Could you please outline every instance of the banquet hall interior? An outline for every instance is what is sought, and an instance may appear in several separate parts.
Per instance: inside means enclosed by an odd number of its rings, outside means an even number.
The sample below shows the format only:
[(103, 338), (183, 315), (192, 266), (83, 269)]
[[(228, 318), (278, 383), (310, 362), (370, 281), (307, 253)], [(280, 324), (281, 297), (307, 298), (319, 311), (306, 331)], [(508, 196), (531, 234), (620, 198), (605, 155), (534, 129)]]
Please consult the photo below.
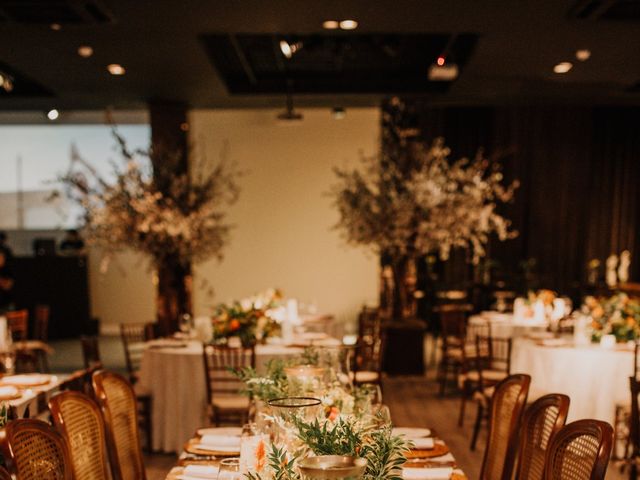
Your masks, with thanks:
[(640, 449), (640, 212), (640, 0), (433, 0), (286, 0), (0, 0), (0, 479), (113, 480), (297, 479), (607, 480), (637, 479)]

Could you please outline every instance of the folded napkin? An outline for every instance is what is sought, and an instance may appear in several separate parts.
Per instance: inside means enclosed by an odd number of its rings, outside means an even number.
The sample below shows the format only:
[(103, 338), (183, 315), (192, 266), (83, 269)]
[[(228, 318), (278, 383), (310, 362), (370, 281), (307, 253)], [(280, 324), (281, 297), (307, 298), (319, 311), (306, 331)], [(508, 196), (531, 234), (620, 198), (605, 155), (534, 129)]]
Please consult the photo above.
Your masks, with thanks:
[(426, 438), (414, 438), (410, 440), (414, 443), (414, 448), (420, 450), (426, 450), (433, 449), (434, 447), (434, 438), (430, 437)]
[(202, 479), (216, 479), (218, 476), (219, 469), (217, 466), (205, 465), (186, 465), (183, 471), (183, 477), (195, 478)]
[(17, 395), (18, 391), (18, 389), (14, 386), (0, 386), (0, 397), (11, 397)]
[(229, 447), (240, 448), (240, 444), (241, 438), (237, 436), (225, 435), (219, 435), (207, 434), (202, 436), (199, 443), (212, 446), (223, 447)]
[(418, 480), (449, 480), (453, 472), (453, 467), (436, 467), (432, 468), (403, 468), (402, 475), (403, 479)]

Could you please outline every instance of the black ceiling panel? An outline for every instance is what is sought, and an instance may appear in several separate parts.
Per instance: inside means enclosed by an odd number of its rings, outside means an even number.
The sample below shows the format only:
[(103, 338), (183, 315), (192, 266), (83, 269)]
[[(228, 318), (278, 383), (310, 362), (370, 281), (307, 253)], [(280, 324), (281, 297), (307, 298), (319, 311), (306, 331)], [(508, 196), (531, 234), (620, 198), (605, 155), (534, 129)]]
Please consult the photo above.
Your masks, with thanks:
[(29, 97), (49, 97), (54, 96), (53, 92), (4, 63), (0, 62), (0, 73), (11, 76), (13, 88), (9, 93), (4, 88), (0, 88), (0, 98)]
[(12, 22), (26, 24), (40, 24), (47, 25), (55, 23), (64, 24), (105, 23), (113, 21), (111, 14), (96, 0), (0, 0), (0, 17)]
[[(212, 63), (220, 73), (230, 94), (264, 94), (292, 92), (302, 93), (445, 93), (449, 88), (452, 82), (430, 81), (427, 76), (429, 66), (446, 50), (447, 62), (455, 62), (462, 71), (476, 44), (478, 36), (474, 34), (459, 34), (455, 36), (444, 34), (323, 34), (301, 35), (249, 34), (213, 34), (201, 36), (201, 39)], [(280, 51), (279, 42), (283, 39), (293, 43), (299, 43), (303, 46), (288, 60)]]

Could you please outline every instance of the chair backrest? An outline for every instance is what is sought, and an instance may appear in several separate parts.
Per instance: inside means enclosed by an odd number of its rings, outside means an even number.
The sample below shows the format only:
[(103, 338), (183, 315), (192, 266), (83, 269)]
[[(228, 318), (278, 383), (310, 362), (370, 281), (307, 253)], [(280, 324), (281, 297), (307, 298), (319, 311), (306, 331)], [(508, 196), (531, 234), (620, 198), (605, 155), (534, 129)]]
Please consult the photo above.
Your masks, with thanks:
[(48, 327), (50, 315), (50, 309), (49, 305), (39, 304), (34, 307), (34, 327), (33, 338), (45, 342), (48, 340)]
[(467, 322), (469, 314), (472, 310), (473, 306), (469, 304), (453, 303), (449, 304), (445, 304), (434, 307), (434, 312), (438, 314), (443, 345), (445, 350), (449, 347), (461, 347), (465, 342), (467, 327)]
[(93, 373), (93, 385), (96, 397), (104, 418), (108, 451), (114, 480), (146, 480), (146, 475), (140, 445), (140, 437), (138, 425), (136, 396), (130, 383), (122, 375), (102, 370)]
[(43, 421), (32, 419), (18, 419), (10, 422), (5, 426), (5, 440), (2, 445), (6, 459), (10, 459), (17, 477), (21, 480), (72, 480), (73, 478), (68, 448), (65, 440), (53, 427)]
[(499, 371), (509, 374), (511, 369), (512, 338), (508, 338), (498, 337), (490, 335), (475, 335), (476, 346), (475, 350), (476, 354), (475, 360), (479, 375), (479, 379), (481, 386), (483, 382), (482, 370), (489, 369)]
[(100, 353), (99, 348), (99, 342), (97, 336), (81, 336), (81, 342), (83, 357), (84, 365), (86, 369), (93, 367), (97, 365), (102, 365)]
[(29, 314), (28, 310), (24, 309), (22, 310), (10, 311), (5, 313), (5, 317), (7, 318), (7, 322), (8, 326), (11, 331), (13, 340), (26, 340), (28, 337), (28, 324)]
[(380, 328), (374, 335), (361, 337), (358, 340), (355, 349), (355, 355), (353, 368), (354, 372), (361, 371), (369, 371), (381, 373), (383, 364), (384, 352), (386, 344), (386, 334), (384, 330)]
[(545, 480), (604, 480), (613, 444), (613, 428), (608, 423), (590, 419), (583, 419), (571, 423), (562, 428), (556, 435), (552, 441), (548, 452), (545, 470)]
[(129, 324), (121, 324), (120, 329), (125, 355), (126, 364), (131, 383), (135, 383), (136, 379), (136, 373), (139, 369), (144, 349), (144, 343), (154, 338), (153, 330), (154, 328), (152, 323), (133, 323)]
[(538, 399), (526, 409), (523, 418), (520, 433), (520, 443), (516, 480), (543, 480), (546, 455), (547, 451), (554, 436), (565, 424), (568, 412), (570, 401), (568, 396), (561, 394), (549, 394)]
[(102, 415), (99, 408), (95, 402), (83, 393), (72, 391), (67, 391), (58, 394), (50, 399), (49, 406), (54, 424), (66, 440), (69, 447), (74, 480), (109, 480), (109, 472), (107, 464), (107, 457), (104, 426)]
[(488, 438), (480, 476), (480, 480), (510, 480), (513, 473), (513, 469), (517, 448), (517, 441), (522, 415), (526, 402), (531, 379), (530, 375), (516, 374), (508, 377), (497, 384), (491, 402), (491, 408), (489, 420)]
[(363, 306), (358, 316), (358, 337), (375, 336), (381, 327), (381, 319), (378, 307), (373, 307)]
[(1, 466), (0, 467), (0, 480), (12, 480), (11, 474), (9, 472), (5, 467)]
[(635, 463), (635, 459), (640, 459), (640, 407), (639, 403), (640, 389), (640, 381), (634, 376), (629, 378), (630, 382), (631, 404), (629, 426), (629, 438), (631, 445), (631, 452), (632, 464), (631, 468), (637, 471), (637, 467)]
[(208, 398), (210, 405), (213, 398), (217, 394), (225, 395), (234, 394), (238, 394), (239, 390), (243, 387), (243, 383), (234, 375), (228, 369), (236, 369), (247, 367), (255, 367), (255, 351), (254, 347), (234, 347), (211, 345), (204, 345), (203, 350), (204, 367)]

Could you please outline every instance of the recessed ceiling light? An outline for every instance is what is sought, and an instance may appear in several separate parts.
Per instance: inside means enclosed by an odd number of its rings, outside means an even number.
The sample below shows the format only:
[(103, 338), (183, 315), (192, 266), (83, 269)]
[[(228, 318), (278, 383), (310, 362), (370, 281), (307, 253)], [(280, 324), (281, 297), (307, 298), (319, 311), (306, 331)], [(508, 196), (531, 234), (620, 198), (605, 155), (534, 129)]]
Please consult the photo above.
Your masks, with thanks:
[(346, 19), (348, 20), (344, 20), (340, 21), (339, 25), (341, 29), (346, 30), (353, 30), (357, 28), (359, 23), (355, 20)]
[(578, 49), (576, 52), (576, 58), (580, 61), (585, 61), (589, 59), (591, 55), (591, 51), (588, 49)]
[(561, 74), (569, 72), (572, 69), (573, 65), (571, 62), (561, 62), (554, 66), (553, 71), (556, 73)]
[(437, 59), (436, 63), (437, 63), (438, 66), (442, 66), (444, 65), (446, 60), (444, 56), (442, 55), (440, 55)]
[(59, 111), (57, 109), (53, 109), (49, 111), (48, 111), (46, 115), (49, 120), (54, 121), (58, 119), (60, 114), (59, 115)]
[(325, 20), (322, 25), (324, 29), (333, 30), (337, 29), (340, 27), (340, 23), (336, 20)]
[(77, 51), (78, 55), (84, 58), (88, 58), (92, 56), (94, 52), (92, 47), (87, 45), (83, 45), (79, 47)]
[(51, 23), (50, 25), (50, 29), (54, 31), (59, 31), (62, 29), (62, 25), (59, 23)]
[(119, 64), (110, 64), (107, 66), (107, 70), (108, 70), (110, 74), (118, 76), (126, 74), (125, 73), (125, 68)]
[(0, 89), (2, 89), (6, 92), (8, 93), (12, 91), (14, 86), (13, 83), (13, 78), (9, 75), (5, 73), (1, 72), (0, 73)]

